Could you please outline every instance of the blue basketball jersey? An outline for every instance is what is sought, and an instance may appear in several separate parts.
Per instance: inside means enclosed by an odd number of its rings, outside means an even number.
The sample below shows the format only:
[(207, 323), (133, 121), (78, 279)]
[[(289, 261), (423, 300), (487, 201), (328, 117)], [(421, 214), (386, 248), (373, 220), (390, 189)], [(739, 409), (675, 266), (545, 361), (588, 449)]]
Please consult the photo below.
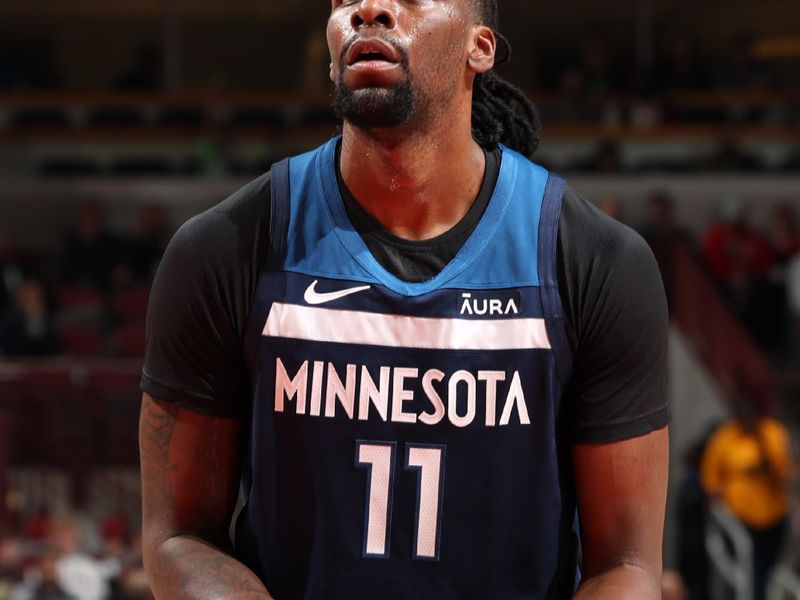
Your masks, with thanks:
[(503, 147), (499, 179), (484, 216), (455, 258), (434, 278), (421, 284), (398, 280), (377, 262), (349, 221), (336, 180), (335, 139), (311, 152), (279, 163), (272, 170), (270, 250), (245, 336), (253, 393), (244, 486), (245, 504), (236, 524), (235, 554), (262, 579), (276, 599), (559, 599), (572, 597), (576, 582), (575, 498), (562, 396), (572, 366), (556, 278), (556, 240), (564, 182), (513, 151)]

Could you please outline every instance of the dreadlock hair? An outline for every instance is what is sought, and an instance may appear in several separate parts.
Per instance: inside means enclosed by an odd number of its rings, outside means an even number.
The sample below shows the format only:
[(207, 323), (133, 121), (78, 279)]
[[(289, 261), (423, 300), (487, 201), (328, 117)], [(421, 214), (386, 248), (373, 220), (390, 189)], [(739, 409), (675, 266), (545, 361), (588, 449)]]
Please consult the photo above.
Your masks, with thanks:
[[(474, 139), (483, 147), (493, 150), (501, 143), (530, 158), (538, 147), (540, 139), (540, 120), (535, 106), (520, 89), (501, 78), (492, 70), (475, 76), (473, 91), (472, 110), (472, 130)], [(497, 0), (472, 0), (480, 21), (494, 31), (498, 39), (506, 48), (506, 55), (498, 62), (507, 62), (511, 56), (511, 47), (507, 39), (498, 32), (498, 15)]]

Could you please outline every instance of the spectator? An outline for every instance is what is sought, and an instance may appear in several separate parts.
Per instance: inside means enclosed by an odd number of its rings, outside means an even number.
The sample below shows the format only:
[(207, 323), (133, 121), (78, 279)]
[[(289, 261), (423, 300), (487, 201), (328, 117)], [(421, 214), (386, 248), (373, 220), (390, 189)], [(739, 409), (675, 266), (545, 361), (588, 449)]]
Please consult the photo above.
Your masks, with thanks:
[(782, 203), (775, 206), (771, 212), (768, 227), (768, 237), (772, 245), (777, 264), (786, 265), (800, 249), (800, 235), (797, 224), (797, 214), (793, 206), (787, 203)]
[(122, 585), (122, 589), (130, 600), (152, 600), (153, 597), (149, 587), (143, 565), (142, 546), (141, 532), (138, 532), (134, 537), (125, 570), (123, 572), (121, 581)]
[(62, 249), (61, 278), (64, 283), (85, 285), (105, 289), (110, 284), (112, 272), (119, 260), (121, 245), (119, 238), (106, 230), (103, 207), (95, 200), (87, 200), (81, 206), (77, 229), (67, 235)]
[(752, 544), (753, 600), (764, 600), (768, 573), (776, 562), (786, 533), (789, 513), (788, 480), (790, 461), (789, 435), (784, 426), (775, 420), (759, 414), (750, 405), (742, 404), (735, 419), (723, 425), (713, 434), (703, 454), (701, 472), (703, 486), (708, 494), (722, 502), (744, 525), (749, 533)]
[(713, 424), (685, 451), (684, 458), (685, 472), (677, 493), (678, 517), (677, 531), (678, 547), (678, 570), (691, 600), (708, 600), (709, 596), (708, 576), (709, 572), (709, 562), (705, 547), (705, 530), (707, 506), (707, 497), (701, 482), (700, 469), (700, 462), (707, 444), (718, 424)]
[(758, 343), (766, 350), (775, 353), (779, 352), (784, 344), (785, 314), (785, 301), (780, 291), (770, 277), (775, 261), (775, 254), (769, 240), (750, 225), (747, 213), (739, 200), (729, 199), (722, 206), (721, 212), (722, 218), (705, 233), (702, 240), (703, 255), (732, 302), (734, 309)]
[(54, 555), (47, 554), (41, 558), (38, 569), (39, 580), (33, 587), (31, 591), (30, 600), (78, 600), (76, 596), (66, 592), (59, 581), (56, 566), (56, 561)]
[(618, 144), (612, 140), (607, 140), (601, 143), (594, 154), (586, 158), (576, 161), (571, 168), (582, 171), (604, 173), (618, 173), (622, 171), (624, 166), (621, 150)]
[(683, 90), (694, 90), (708, 88), (710, 84), (710, 79), (706, 66), (706, 61), (700, 51), (695, 37), (687, 32), (678, 32), (672, 36), (660, 63), (657, 67), (655, 80), (659, 82), (662, 88), (668, 90), (678, 89)]
[(720, 219), (703, 234), (701, 242), (701, 249), (706, 262), (717, 279), (741, 306), (745, 301), (753, 281), (766, 275), (773, 263), (773, 253), (769, 242), (750, 225), (747, 213), (739, 200), (731, 198), (720, 204)]
[(718, 65), (715, 79), (718, 87), (727, 90), (742, 90), (765, 87), (769, 85), (769, 71), (756, 60), (753, 50), (754, 42), (752, 35), (746, 34), (739, 34), (729, 45), (728, 50), (724, 53), (722, 62)]
[(663, 573), (662, 580), (662, 600), (687, 600), (689, 597), (681, 575), (675, 571), (668, 570)]
[(110, 600), (124, 600), (127, 596), (124, 589), (126, 571), (129, 565), (134, 559), (131, 555), (132, 551), (126, 542), (129, 536), (130, 525), (128, 515), (118, 512), (107, 517), (100, 524), (100, 529), (102, 540), (102, 557), (98, 562), (109, 584), (111, 592)]
[(567, 123), (576, 124), (596, 122), (600, 117), (600, 113), (589, 101), (587, 97), (586, 82), (583, 74), (579, 69), (572, 67), (562, 71), (559, 77), (558, 86), (558, 102), (547, 106), (543, 114), (548, 123)]
[(106, 600), (110, 592), (108, 580), (101, 564), (81, 552), (81, 536), (76, 522), (69, 519), (62, 519), (52, 522), (49, 541), (56, 554), (55, 568), (57, 581), (62, 588), (77, 600)]
[(127, 262), (134, 280), (139, 283), (150, 283), (172, 232), (164, 208), (156, 205), (147, 205), (140, 209), (138, 215), (135, 235), (130, 242), (128, 251)]
[(673, 285), (673, 266), (674, 250), (676, 246), (683, 243), (688, 245), (691, 241), (691, 236), (686, 230), (678, 226), (675, 221), (673, 200), (666, 191), (656, 191), (650, 198), (647, 205), (646, 219), (640, 229), (640, 233), (652, 250), (660, 269), (666, 292), (668, 301), (671, 305)]
[(45, 299), (45, 294), (42, 283), (36, 279), (26, 279), (16, 292), (14, 298), (14, 303), (0, 321), (0, 355), (13, 356), (42, 356), (54, 354), (57, 350), (57, 345), (52, 325), (50, 312)]
[(739, 173), (744, 171), (751, 172), (759, 171), (763, 169), (763, 165), (758, 157), (749, 152), (742, 149), (735, 139), (724, 138), (720, 140), (717, 150), (713, 155), (702, 161), (704, 169), (708, 170)]
[(17, 258), (13, 242), (7, 231), (0, 229), (0, 316), (6, 311), (11, 303), (16, 290), (22, 285), (24, 277), (28, 272), (28, 268)]
[(11, 591), (22, 579), (21, 562), (21, 555), (18, 541), (13, 538), (8, 538), (4, 539), (0, 538), (0, 598), (4, 599), (8, 598)]
[(39, 543), (43, 543), (47, 538), (49, 531), (52, 518), (48, 507), (40, 506), (25, 518), (21, 527), (21, 533), (24, 538)]
[(0, 38), (0, 91), (4, 91), (11, 90), (19, 86), (20, 80), (18, 66), (14, 60), (10, 51), (6, 44)]
[(800, 248), (800, 235), (797, 230), (796, 213), (791, 205), (783, 203), (775, 206), (771, 212), (766, 231), (775, 259), (770, 276), (758, 285), (754, 304), (750, 308), (750, 312), (753, 316), (766, 315), (756, 319), (762, 325), (757, 335), (768, 350), (772, 351), (777, 362), (784, 362), (791, 355), (792, 339), (791, 312), (788, 297), (788, 276), (787, 267)]
[(132, 64), (116, 81), (116, 89), (131, 91), (156, 91), (162, 86), (162, 54), (159, 48), (153, 44), (143, 44), (138, 49)]
[(601, 211), (608, 216), (616, 221), (623, 222), (623, 206), (620, 200), (613, 196), (606, 196), (599, 201), (598, 206)]
[(613, 70), (613, 65), (619, 62), (612, 59), (608, 43), (602, 37), (594, 36), (584, 41), (581, 50), (581, 70), (587, 91), (593, 95), (606, 95), (613, 89), (618, 87), (618, 79)]

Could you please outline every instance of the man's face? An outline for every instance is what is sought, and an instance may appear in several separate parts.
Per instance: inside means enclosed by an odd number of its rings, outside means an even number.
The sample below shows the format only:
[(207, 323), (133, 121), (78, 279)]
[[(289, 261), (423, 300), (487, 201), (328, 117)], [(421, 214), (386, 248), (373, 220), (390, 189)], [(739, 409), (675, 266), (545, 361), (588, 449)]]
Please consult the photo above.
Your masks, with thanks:
[(327, 27), (327, 36), (331, 59), (331, 76), (336, 88), (334, 107), (340, 117), (357, 127), (366, 129), (393, 127), (412, 124), (416, 127), (423, 127), (444, 111), (463, 80), (466, 66), (468, 36), (474, 17), (470, 0), (332, 0), (332, 8)]

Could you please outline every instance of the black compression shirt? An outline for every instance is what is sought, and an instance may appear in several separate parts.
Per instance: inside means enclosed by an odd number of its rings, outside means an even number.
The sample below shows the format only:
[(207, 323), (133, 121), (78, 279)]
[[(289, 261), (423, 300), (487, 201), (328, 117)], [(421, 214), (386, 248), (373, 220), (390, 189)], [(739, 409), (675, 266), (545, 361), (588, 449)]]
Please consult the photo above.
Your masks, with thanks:
[[(491, 199), (500, 171), (500, 151), (488, 152), (484, 150), (486, 169), (484, 179), (475, 200), (465, 216), (449, 230), (434, 238), (423, 240), (407, 240), (396, 236), (389, 232), (374, 218), (361, 207), (343, 182), (340, 169), (337, 168), (337, 178), (341, 194), (349, 217), (354, 227), (364, 240), (367, 247), (379, 263), (388, 271), (401, 280), (415, 283), (425, 281), (434, 277), (454, 258), (480, 221), (483, 214)], [(339, 165), (340, 144), (338, 145), (336, 159)]]
[[(557, 260), (560, 290), (573, 358), (573, 374), (567, 396), (572, 437), (575, 443), (604, 443), (642, 435), (665, 426), (669, 417), (665, 388), (667, 312), (659, 271), (649, 248), (635, 232), (605, 215), (567, 187), (560, 217)], [(157, 398), (209, 414), (234, 417), (243, 413), (251, 392), (241, 342), (258, 280), (266, 258), (269, 206), (269, 177), (266, 173), (211, 209), (189, 220), (175, 235), (166, 252), (154, 282), (147, 320), (147, 348), (142, 380), (143, 391)], [(433, 276), (451, 260), (480, 219), (492, 193), (499, 168), (499, 156), (487, 152), (487, 170), (480, 193), (464, 219), (451, 230), (431, 240), (412, 242), (392, 236), (362, 209), (339, 181), (351, 220), (381, 265), (400, 278), (416, 282)]]

